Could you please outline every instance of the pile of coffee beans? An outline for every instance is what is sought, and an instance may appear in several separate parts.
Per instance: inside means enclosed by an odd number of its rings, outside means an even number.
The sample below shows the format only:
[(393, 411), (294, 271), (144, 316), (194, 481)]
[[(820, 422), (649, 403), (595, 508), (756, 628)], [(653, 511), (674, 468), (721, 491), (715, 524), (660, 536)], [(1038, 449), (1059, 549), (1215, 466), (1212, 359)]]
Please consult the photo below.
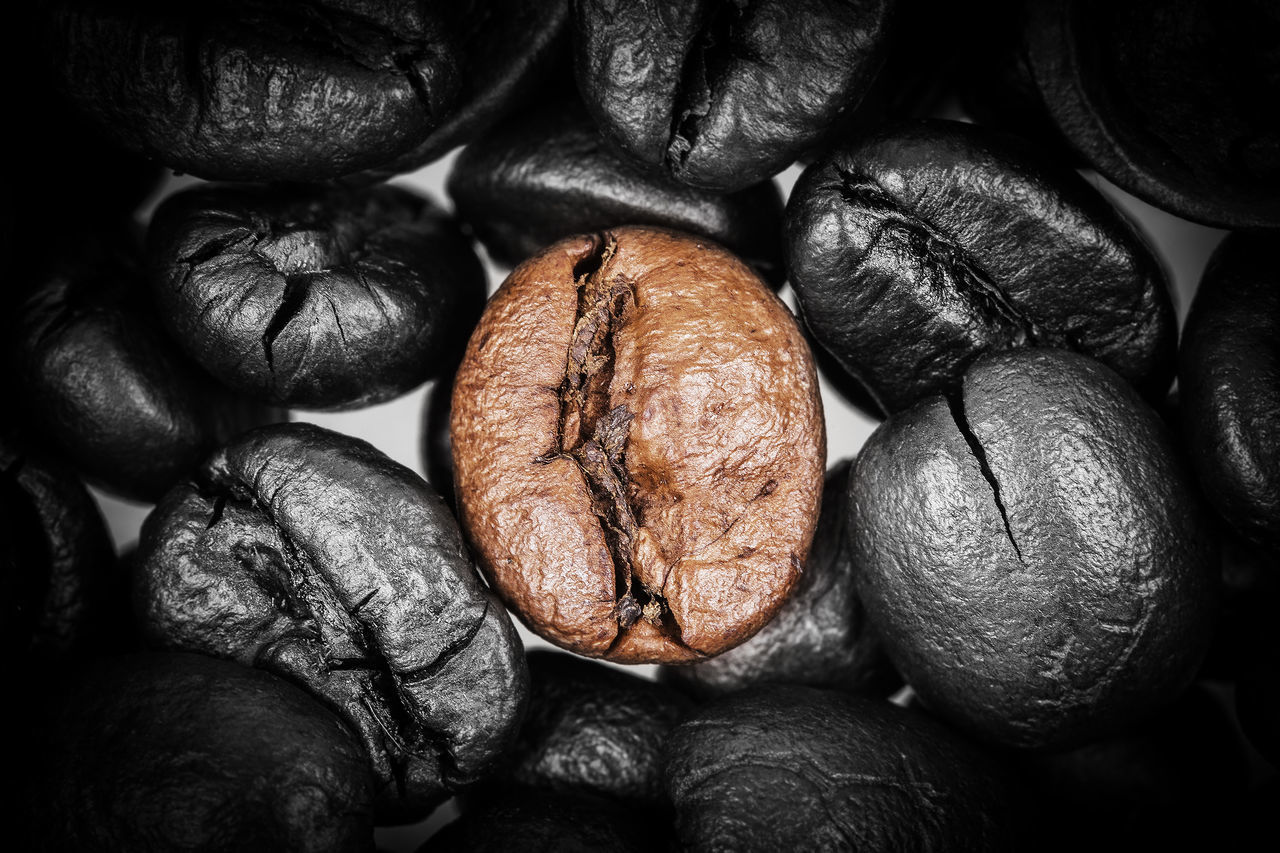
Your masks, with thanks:
[[(17, 156), (0, 226), (10, 262), (1, 310), (0, 539), (3, 629), (17, 651), (10, 833), (18, 849), (120, 851), (1043, 851), (1184, 848), (1274, 850), (1280, 835), (1280, 284), (1280, 6), (1270, 0), (1020, 0), (947, 5), (920, 0), (237, 0), (190, 9), (157, 0), (46, 0), (17, 10), (5, 44), (22, 81), (11, 112)], [(375, 437), (409, 433), (416, 470)], [(1204, 247), (1151, 239), (1153, 222)], [(103, 507), (146, 515), (132, 530)], [(853, 412), (875, 431), (845, 434)]]

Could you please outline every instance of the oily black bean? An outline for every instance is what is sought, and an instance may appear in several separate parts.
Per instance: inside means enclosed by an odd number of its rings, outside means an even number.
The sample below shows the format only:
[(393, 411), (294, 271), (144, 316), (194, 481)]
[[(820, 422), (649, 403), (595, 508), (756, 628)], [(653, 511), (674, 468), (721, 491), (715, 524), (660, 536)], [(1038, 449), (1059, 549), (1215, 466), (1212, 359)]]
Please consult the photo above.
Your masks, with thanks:
[(503, 771), (491, 781), (503, 787), (513, 785), (569, 795), (584, 794), (604, 797), (633, 808), (659, 813), (666, 808), (662, 777), (662, 754), (669, 732), (692, 709), (693, 702), (678, 690), (606, 665), (561, 652), (534, 649), (528, 656), (531, 689), (528, 713), (516, 743), (507, 754)]
[(149, 276), (167, 329), (196, 361), (228, 386), (266, 402), (308, 408), (350, 408), (385, 400), (409, 390), (454, 364), (483, 306), (484, 273), (468, 241), (449, 217), (427, 199), (400, 188), (382, 185), (366, 189), (284, 188), (201, 186), (170, 196), (155, 213), (148, 238)]
[(689, 665), (662, 667), (661, 678), (699, 695), (723, 694), (762, 682), (788, 683), (885, 695), (902, 683), (885, 656), (880, 640), (870, 631), (853, 581), (856, 570), (847, 538), (847, 485), (851, 464), (847, 459), (830, 468), (825, 478), (821, 512), (809, 555), (793, 593), (772, 620), (746, 643), (707, 660)]
[(656, 823), (648, 815), (635, 815), (612, 801), (587, 795), (570, 795), (535, 789), (519, 788), (508, 791), (501, 799), (486, 802), (443, 828), (418, 849), (416, 853), (603, 853), (648, 853), (670, 849), (670, 830), (668, 826)]
[(574, 5), (575, 66), (580, 92), (603, 135), (637, 162), (652, 170), (663, 170), (687, 185), (722, 191), (741, 189), (781, 171), (818, 142), (833, 122), (857, 105), (884, 61), (893, 0), (852, 4), (822, 0), (644, 0), (640, 2), (577, 0)]
[(514, 738), (527, 700), (528, 674), (517, 636), (505, 610), (480, 581), (453, 517), (425, 482), (361, 441), (306, 424), (282, 424), (253, 430), (211, 458), (193, 480), (171, 491), (144, 524), (135, 579), (135, 605), (150, 641), (164, 648), (199, 651), (267, 669), (307, 687), (350, 725), (365, 743), (377, 782), (378, 821), (386, 823), (419, 819), (450, 794), (476, 782)]
[(644, 170), (605, 144), (579, 101), (566, 99), (552, 106), (539, 105), (508, 120), (462, 152), (448, 178), (448, 190), (460, 217), (470, 225), (493, 258), (512, 267), (563, 237), (631, 224), (658, 225), (714, 238), (754, 266), (776, 286), (784, 277), (781, 259), (782, 199), (774, 182), (767, 180), (727, 195), (698, 190)]
[(169, 853), (173, 851), (291, 853), (373, 853), (372, 784), (361, 744), (337, 718), (307, 694), (275, 676), (205, 656), (189, 654), (142, 654), (110, 659), (73, 674), (54, 700), (35, 699), (49, 714), (36, 721), (39, 738), (22, 790), (23, 821), (29, 828), (27, 851), (93, 850), (102, 853)]
[(1229, 235), (1211, 258), (1187, 317), (1181, 348), (1179, 378), (1182, 420), (1187, 448), (1205, 494), (1224, 521), (1242, 537), (1280, 557), (1280, 277), (1275, 268), (1276, 253), (1280, 251), (1280, 232)]
[(724, 697), (701, 708), (672, 732), (667, 759), (667, 787), (676, 809), (676, 829), (681, 849), (751, 851), (804, 850), (914, 851), (1012, 851), (1017, 819), (1002, 771), (974, 747), (923, 714), (881, 701), (799, 686), (763, 685)]
[(1206, 513), (1174, 452), (1163, 422), (1120, 377), (1097, 361), (1059, 349), (1023, 349), (986, 356), (971, 367), (955, 397), (931, 398), (886, 420), (864, 444), (850, 481), (850, 533), (859, 595), (887, 653), (928, 709), (978, 737), (1016, 748), (1066, 748), (1122, 729), (1176, 697), (1193, 679), (1209, 645), (1218, 608), (1218, 551)]
[(419, 455), (427, 480), (456, 513), (456, 500), (452, 458), (452, 445), (449, 427), (454, 370), (438, 379), (427, 393), (424, 398)]
[(162, 332), (145, 282), (140, 249), (130, 234), (115, 232), (68, 236), (58, 257), (33, 276), (33, 288), (17, 314), (16, 359), (23, 412), (31, 431), (96, 484), (129, 498), (154, 502), (215, 449), (243, 429), (286, 417), (284, 413), (248, 400), (219, 385), (193, 363)]
[(59, 0), (48, 11), (52, 66), (62, 91), (122, 146), (155, 158), (178, 171), (216, 180), (283, 181), (324, 180), (379, 166), (420, 143), (449, 113), (461, 87), (457, 38), (431, 5), (383, 0), (337, 0), (272, 2), (249, 0), (181, 7), (158, 2)]
[(954, 390), (965, 368), (983, 352), (1023, 346), (1048, 346), (1080, 350), (1102, 360), (1154, 399), (1164, 395), (1175, 370), (1176, 318), (1164, 275), (1148, 247), (1103, 197), (1067, 168), (1041, 158), (1011, 138), (958, 122), (931, 121), (897, 125), (859, 143), (835, 150), (806, 170), (787, 204), (787, 268), (808, 325), (817, 339), (864, 384), (887, 412), (897, 412), (930, 395)]
[(54, 665), (100, 652), (119, 635), (116, 630), (126, 614), (115, 606), (125, 598), (119, 595), (126, 582), (116, 571), (115, 555), (101, 513), (83, 484), (64, 465), (30, 450), (13, 435), (0, 435), (0, 555), (3, 559), (5, 599), (0, 614), (4, 624), (0, 633), (19, 654), (19, 668)]
[(1063, 137), (1093, 168), (1126, 190), (1160, 208), (1195, 221), (1229, 227), (1280, 227), (1280, 120), (1274, 106), (1280, 99), (1280, 75), (1276, 70), (1276, 43), (1280, 36), (1280, 6), (1269, 0), (1224, 3), (1213, 0), (1144, 0), (1119, 4), (1094, 0), (1027, 1), (1022, 46), (1036, 96)]
[(446, 4), (440, 11), (458, 31), (461, 48), (461, 87), (457, 104), (422, 142), (376, 171), (390, 174), (412, 171), (441, 157), (454, 148), (487, 137), (489, 128), (504, 115), (531, 99), (542, 100), (541, 85), (564, 67), (564, 76), (568, 77), (569, 32), (567, 27), (569, 0), (484, 0)]

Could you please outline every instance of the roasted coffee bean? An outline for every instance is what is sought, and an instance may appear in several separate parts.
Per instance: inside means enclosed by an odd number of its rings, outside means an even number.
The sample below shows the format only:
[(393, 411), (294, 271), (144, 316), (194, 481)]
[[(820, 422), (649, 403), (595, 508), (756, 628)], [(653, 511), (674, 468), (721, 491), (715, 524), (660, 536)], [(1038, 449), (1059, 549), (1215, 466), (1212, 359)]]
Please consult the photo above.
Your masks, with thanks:
[(429, 200), (393, 186), (378, 186), (365, 190), (201, 186), (173, 195), (156, 211), (148, 238), (149, 274), (168, 330), (200, 364), (228, 386), (267, 402), (309, 408), (351, 408), (382, 401), (408, 391), (453, 364), (484, 303), (484, 273), (469, 243), (449, 217)]
[(706, 705), (673, 731), (667, 758), (667, 787), (676, 808), (676, 829), (681, 849), (751, 851), (808, 850), (907, 851), (989, 851), (1014, 849), (1015, 812), (1001, 771), (980, 752), (925, 715), (884, 702), (800, 686), (756, 686)]
[(1022, 41), (1036, 94), (1064, 138), (1096, 170), (1126, 190), (1160, 208), (1195, 221), (1230, 227), (1280, 227), (1280, 120), (1274, 106), (1280, 98), (1275, 46), (1280, 36), (1280, 7), (1270, 0), (1223, 3), (1212, 0), (1143, 0), (1118, 4), (1090, 0), (1055, 0), (1026, 3), (1027, 24)]
[(420, 454), (421, 463), (427, 479), (452, 510), (456, 512), (456, 500), (452, 458), (452, 444), (449, 429), (453, 388), (453, 371), (447, 375), (440, 377), (425, 396), (422, 423)]
[(1021, 764), (1039, 815), (1035, 849), (1070, 851), (1097, 849), (1148, 849), (1153, 840), (1176, 841), (1178, 836), (1216, 832), (1232, 804), (1244, 796), (1249, 778), (1249, 760), (1222, 699), (1204, 688), (1194, 686), (1174, 704), (1112, 736), (1060, 753), (1026, 755)]
[(477, 781), (515, 737), (527, 698), (528, 676), (519, 641), (505, 610), (480, 582), (453, 517), (424, 481), (361, 441), (306, 424), (280, 424), (251, 431), (211, 458), (193, 480), (170, 491), (143, 526), (136, 579), (136, 607), (150, 641), (159, 646), (230, 658), (280, 674), (308, 688), (358, 732), (368, 751), (377, 785), (379, 823), (419, 819), (450, 794)]
[(490, 583), (535, 633), (572, 651), (622, 662), (678, 662), (721, 652), (748, 639), (776, 613), (800, 573), (817, 522), (826, 439), (813, 362), (792, 315), (751, 270), (715, 244), (675, 232), (636, 227), (565, 239), (515, 269), (489, 303), (456, 377), (450, 429), (461, 516)]
[(255, 0), (178, 7), (160, 2), (57, 0), (49, 12), (52, 69), (69, 98), (124, 147), (154, 157), (178, 171), (216, 180), (269, 181), (318, 181), (380, 166), (422, 142), (448, 115), (461, 89), (457, 40), (432, 5), (381, 0), (338, 0), (270, 2)]
[(766, 279), (780, 285), (784, 277), (781, 258), (782, 200), (775, 183), (767, 180), (732, 194), (720, 195), (679, 184), (662, 175), (647, 172), (604, 144), (589, 116), (576, 100), (565, 100), (553, 107), (540, 106), (512, 118), (460, 154), (448, 179), (448, 190), (460, 217), (470, 225), (493, 258), (512, 267), (563, 237), (630, 224), (655, 225), (693, 232), (720, 242), (757, 268)]
[(540, 96), (539, 87), (563, 65), (567, 77), (569, 0), (464, 0), (441, 6), (439, 11), (459, 33), (462, 75), (458, 102), (424, 141), (376, 171), (392, 174), (413, 171), (446, 155), (451, 149), (486, 137), (491, 125), (531, 97)]
[(514, 789), (498, 800), (487, 802), (446, 826), (418, 849), (417, 853), (603, 853), (648, 853), (670, 849), (670, 829), (646, 816), (639, 816), (608, 800), (581, 795), (558, 794), (536, 789)]
[(101, 233), (68, 240), (60, 256), (34, 277), (34, 289), (19, 310), (15, 355), (23, 412), (33, 434), (49, 444), (95, 484), (134, 500), (155, 501), (220, 445), (247, 428), (287, 417), (285, 413), (248, 400), (213, 382), (162, 333), (146, 285), (139, 248), (127, 234)]
[(1014, 747), (1067, 747), (1116, 732), (1170, 701), (1191, 681), (1208, 647), (1217, 608), (1217, 550), (1204, 512), (1157, 416), (1116, 373), (1084, 356), (1059, 350), (1026, 349), (986, 356), (967, 372), (961, 391), (950, 399), (932, 398), (886, 420), (863, 447), (850, 482), (850, 532), (859, 596), (892, 661), (929, 709), (982, 739)]
[(1230, 234), (1213, 255), (1188, 315), (1181, 348), (1179, 378), (1182, 420), (1189, 454), (1207, 498), (1228, 525), (1246, 539), (1280, 556), (1280, 278), (1275, 269), (1275, 256), (1280, 250), (1280, 234)]
[(847, 485), (851, 463), (844, 459), (826, 474), (820, 515), (809, 557), (789, 599), (768, 624), (744, 644), (700, 663), (662, 668), (661, 677), (696, 694), (711, 695), (735, 691), (756, 683), (770, 682), (789, 683), (886, 695), (901, 684), (886, 657), (879, 639), (869, 630), (854, 584), (855, 566), (847, 540)]
[(178, 850), (204, 853), (373, 851), (372, 786), (362, 745), (339, 720), (304, 692), (271, 675), (201, 655), (148, 653), (107, 660), (75, 675), (40, 726), (41, 741), (30, 776), (24, 779), (23, 798), (31, 828), (30, 850), (93, 850), (102, 853), (171, 853)]
[(667, 808), (662, 779), (662, 753), (670, 731), (692, 708), (692, 700), (676, 690), (610, 666), (560, 652), (533, 650), (528, 655), (531, 689), (529, 709), (515, 746), (506, 754), (504, 770), (492, 780), (501, 790), (485, 799), (504, 798), (510, 786), (540, 789), (559, 794), (601, 796), (636, 809), (658, 813)]
[(0, 556), (3, 560), (4, 594), (0, 635), (19, 655), (19, 669), (57, 664), (102, 651), (125, 614), (115, 608), (125, 579), (117, 574), (114, 553), (101, 513), (83, 484), (64, 466), (29, 450), (12, 435), (0, 434)]
[(1109, 365), (1154, 400), (1164, 395), (1176, 367), (1176, 317), (1163, 273), (1145, 244), (1103, 197), (1067, 168), (1042, 159), (1013, 139), (957, 122), (930, 121), (899, 125), (832, 153), (806, 170), (787, 204), (787, 267), (805, 318), (815, 337), (864, 384), (887, 412), (898, 412), (931, 395), (953, 391), (967, 366), (983, 352), (1026, 346), (1060, 347), (1082, 351)]
[(612, 0), (576, 0), (574, 7), (575, 64), (579, 91), (604, 136), (639, 163), (692, 186), (721, 191), (742, 189), (781, 171), (821, 140), (830, 125), (857, 105), (884, 61), (893, 0), (852, 4), (822, 0), (647, 0), (622, 4)]

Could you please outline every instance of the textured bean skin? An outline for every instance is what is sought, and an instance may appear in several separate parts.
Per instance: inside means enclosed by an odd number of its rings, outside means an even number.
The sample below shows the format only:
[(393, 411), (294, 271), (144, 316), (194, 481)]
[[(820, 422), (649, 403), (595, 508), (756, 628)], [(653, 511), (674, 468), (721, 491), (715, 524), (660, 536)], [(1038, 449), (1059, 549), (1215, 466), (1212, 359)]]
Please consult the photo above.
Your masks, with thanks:
[(459, 31), (462, 75), (458, 102), (427, 138), (377, 171), (383, 174), (407, 173), (435, 161), (454, 148), (487, 138), (490, 127), (507, 113), (518, 108), (530, 98), (544, 99), (538, 87), (567, 62), (569, 0), (471, 0), (442, 7), (440, 13), (449, 16), (451, 24)]
[(807, 324), (822, 344), (865, 385), (886, 412), (899, 412), (927, 396), (954, 390), (966, 367), (982, 353), (1030, 345), (1076, 349), (1105, 362), (1154, 400), (1164, 396), (1176, 367), (1176, 317), (1163, 271), (1143, 241), (1099, 193), (1070, 171), (1012, 139), (975, 126), (934, 120), (892, 126), (853, 145), (837, 149), (805, 171), (787, 204), (787, 267)]
[(752, 638), (741, 645), (700, 663), (662, 668), (659, 677), (698, 695), (717, 695), (742, 689), (752, 684), (766, 682), (798, 684), (824, 688), (886, 694), (901, 684), (877, 637), (870, 633), (854, 581), (856, 568), (847, 539), (847, 484), (852, 462), (844, 459), (829, 470), (825, 478), (821, 512), (810, 553), (795, 589), (774, 618)]
[(200, 655), (149, 654), (110, 659), (75, 675), (41, 725), (44, 736), (33, 785), (24, 791), (32, 829), (31, 846), (21, 849), (41, 851), (94, 850), (103, 853), (143, 853), (260, 851), (264, 853), (373, 853), (372, 788), (362, 747), (343, 724), (306, 693), (269, 674)]
[(819, 141), (829, 126), (857, 105), (883, 63), (893, 3), (883, 0), (853, 4), (826, 0), (778, 0), (641, 0), (577, 0), (574, 4), (575, 67), (583, 99), (605, 137), (639, 163), (696, 187), (721, 191), (741, 189), (781, 171)]
[(851, 478), (850, 522), (859, 593), (892, 661), (928, 708), (976, 736), (1011, 747), (1065, 747), (1114, 732), (1171, 700), (1190, 682), (1206, 652), (1217, 612), (1217, 548), (1205, 514), (1158, 418), (1117, 375), (1090, 359), (1064, 351), (1037, 349), (989, 355), (969, 370), (958, 397), (930, 399), (885, 421), (866, 443)]
[(1160, 208), (1198, 222), (1232, 228), (1271, 228), (1280, 226), (1280, 159), (1274, 105), (1280, 96), (1280, 78), (1275, 74), (1274, 43), (1280, 36), (1280, 9), (1267, 0), (1220, 4), (1209, 0), (1148, 0), (1119, 4), (1085, 0), (1028, 3), (1023, 48), (1034, 94), (1068, 144), (1094, 169), (1131, 193)]
[(128, 235), (92, 234), (67, 241), (62, 253), (33, 279), (34, 289), (19, 310), (15, 356), (25, 417), (32, 432), (53, 447), (91, 481), (127, 498), (154, 502), (221, 444), (245, 429), (285, 417), (285, 413), (248, 400), (216, 383), (163, 334), (147, 291), (140, 251)]
[(532, 631), (569, 650), (622, 662), (677, 662), (723, 651), (751, 637), (783, 603), (807, 554), (819, 508), (825, 434), (812, 359), (790, 312), (745, 265), (711, 242), (658, 229), (632, 227), (562, 240), (516, 269), (491, 299), (456, 377), (450, 429), (460, 514), (489, 581)]
[(54, 669), (76, 659), (103, 652), (124, 615), (122, 611), (124, 579), (117, 575), (114, 550), (100, 511), (81, 482), (63, 464), (33, 452), (13, 435), (0, 434), (0, 552), (2, 560), (4, 601), (0, 613), (0, 634), (19, 654), (19, 670)]
[(500, 785), (515, 785), (568, 795), (583, 794), (604, 797), (636, 809), (665, 810), (666, 806), (661, 773), (663, 750), (670, 731), (692, 708), (692, 701), (676, 690), (602, 664), (560, 652), (533, 650), (528, 656), (531, 686), (529, 709), (516, 745), (507, 753), (504, 771), (494, 780)]
[(241, 0), (205, 7), (174, 8), (169, 4), (67, 0), (53, 4), (49, 13), (53, 67), (66, 94), (125, 148), (155, 157), (176, 170), (212, 180), (263, 181), (320, 181), (379, 166), (422, 141), (443, 119), (455, 102), (461, 85), (457, 41), (431, 6), (387, 0), (324, 0), (317, 2)]
[(1187, 317), (1180, 355), (1179, 380), (1182, 422), (1188, 451), (1206, 496), (1226, 523), (1241, 536), (1280, 557), (1280, 277), (1275, 273), (1274, 258), (1280, 247), (1280, 238), (1264, 232), (1255, 235), (1233, 234), (1221, 244), (1211, 260)]
[(568, 99), (553, 106), (540, 105), (512, 118), (463, 151), (450, 174), (447, 187), (461, 218), (470, 224), (493, 258), (512, 267), (558, 240), (571, 235), (626, 225), (654, 225), (692, 232), (716, 240), (756, 267), (771, 283), (780, 284), (784, 275), (781, 258), (782, 202), (776, 185), (769, 180), (726, 195), (697, 190), (645, 171), (606, 145), (580, 103)]
[(194, 480), (171, 491), (144, 524), (135, 583), (135, 606), (150, 641), (159, 647), (202, 652), (270, 670), (306, 687), (356, 730), (368, 751), (376, 781), (379, 822), (416, 821), (451, 793), (477, 782), (514, 738), (527, 700), (527, 672), (517, 636), (504, 610), (480, 582), (453, 517), (426, 483), (365, 443), (306, 424), (286, 424), (251, 431), (211, 458)]
[(667, 758), (667, 787), (677, 812), (676, 829), (681, 849), (731, 851), (824, 850), (890, 851), (1013, 850), (1017, 821), (1001, 772), (981, 753), (927, 716), (883, 702), (800, 686), (757, 686), (709, 703), (673, 731)]
[(308, 408), (351, 408), (379, 402), (404, 393), (453, 365), (483, 303), (484, 273), (469, 243), (449, 217), (429, 200), (390, 185), (357, 190), (297, 187), (289, 190), (253, 187), (201, 186), (173, 195), (156, 211), (148, 236), (149, 277), (167, 329), (192, 357), (225, 384), (266, 402)]

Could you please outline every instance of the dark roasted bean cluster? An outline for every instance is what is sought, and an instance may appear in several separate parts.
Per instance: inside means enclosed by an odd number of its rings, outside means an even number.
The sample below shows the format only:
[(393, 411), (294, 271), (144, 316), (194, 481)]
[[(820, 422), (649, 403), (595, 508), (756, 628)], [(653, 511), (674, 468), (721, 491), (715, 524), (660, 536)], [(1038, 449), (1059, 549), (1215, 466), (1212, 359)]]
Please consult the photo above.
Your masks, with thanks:
[(905, 0), (240, 0), (193, 6), (155, 0), (45, 0), (10, 11), (12, 172), (0, 222), (9, 273), (0, 294), (0, 629), (15, 651), (8, 837), (14, 850), (114, 853), (429, 853), (433, 851), (884, 851), (1275, 850), (1280, 781), (1280, 9), (1275, 0), (1001, 0), (968, 4)]

